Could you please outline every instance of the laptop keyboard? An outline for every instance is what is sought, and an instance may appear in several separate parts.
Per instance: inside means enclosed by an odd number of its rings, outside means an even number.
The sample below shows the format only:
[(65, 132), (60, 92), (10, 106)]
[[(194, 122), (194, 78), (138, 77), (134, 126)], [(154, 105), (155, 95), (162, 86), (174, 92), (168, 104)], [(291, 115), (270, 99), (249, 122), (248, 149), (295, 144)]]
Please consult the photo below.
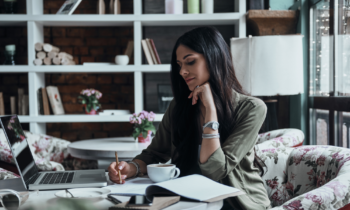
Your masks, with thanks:
[[(58, 173), (46, 173), (42, 179), (41, 180), (39, 184), (51, 184), (68, 183), (72, 183), (73, 178), (74, 174), (74, 172), (60, 172)], [(37, 177), (36, 177), (33, 182), (29, 184), (33, 184), (35, 181)]]

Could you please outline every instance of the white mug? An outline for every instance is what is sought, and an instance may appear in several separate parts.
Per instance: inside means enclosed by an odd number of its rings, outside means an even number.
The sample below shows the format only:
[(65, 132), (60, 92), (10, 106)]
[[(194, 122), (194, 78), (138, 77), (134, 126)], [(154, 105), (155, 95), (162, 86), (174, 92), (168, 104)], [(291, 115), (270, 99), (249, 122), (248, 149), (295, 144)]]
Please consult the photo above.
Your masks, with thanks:
[(121, 65), (127, 65), (129, 63), (129, 59), (128, 55), (117, 55), (115, 58), (115, 60), (116, 64)]
[(180, 169), (175, 166), (176, 165), (170, 164), (149, 164), (151, 165), (147, 165), (147, 172), (150, 179), (154, 182), (161, 182), (166, 181), (177, 178), (180, 174)]

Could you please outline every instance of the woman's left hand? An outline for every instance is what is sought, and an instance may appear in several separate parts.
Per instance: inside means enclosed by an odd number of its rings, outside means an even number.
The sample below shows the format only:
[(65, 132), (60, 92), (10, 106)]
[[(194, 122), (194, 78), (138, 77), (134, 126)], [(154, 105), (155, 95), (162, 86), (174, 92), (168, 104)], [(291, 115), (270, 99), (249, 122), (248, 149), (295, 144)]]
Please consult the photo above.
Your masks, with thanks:
[(191, 93), (188, 98), (192, 98), (192, 105), (196, 104), (199, 98), (203, 104), (205, 108), (215, 108), (215, 105), (213, 97), (210, 86), (211, 85), (207, 82), (202, 85), (198, 87), (195, 88)]

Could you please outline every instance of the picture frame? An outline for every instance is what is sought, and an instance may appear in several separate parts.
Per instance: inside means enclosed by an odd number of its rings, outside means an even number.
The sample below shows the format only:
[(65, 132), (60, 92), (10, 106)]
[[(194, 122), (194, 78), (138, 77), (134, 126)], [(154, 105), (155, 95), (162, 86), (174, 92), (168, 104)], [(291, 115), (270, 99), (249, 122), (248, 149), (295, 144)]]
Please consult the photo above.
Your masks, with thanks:
[(71, 15), (75, 10), (82, 0), (66, 0), (62, 6), (61, 7), (56, 14), (59, 15)]

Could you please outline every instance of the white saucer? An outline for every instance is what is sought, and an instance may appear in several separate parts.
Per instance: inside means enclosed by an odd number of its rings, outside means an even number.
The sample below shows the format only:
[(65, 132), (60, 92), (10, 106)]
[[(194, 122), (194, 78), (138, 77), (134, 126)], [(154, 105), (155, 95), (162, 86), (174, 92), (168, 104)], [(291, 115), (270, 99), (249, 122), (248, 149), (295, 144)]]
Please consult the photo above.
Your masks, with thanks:
[(74, 198), (68, 193), (64, 190), (59, 191), (55, 193), (56, 196), (60, 198), (79, 199), (90, 199), (99, 198), (102, 196), (111, 192), (110, 190), (102, 188), (76, 188), (74, 189), (68, 189), (70, 193), (71, 192), (73, 194)]

